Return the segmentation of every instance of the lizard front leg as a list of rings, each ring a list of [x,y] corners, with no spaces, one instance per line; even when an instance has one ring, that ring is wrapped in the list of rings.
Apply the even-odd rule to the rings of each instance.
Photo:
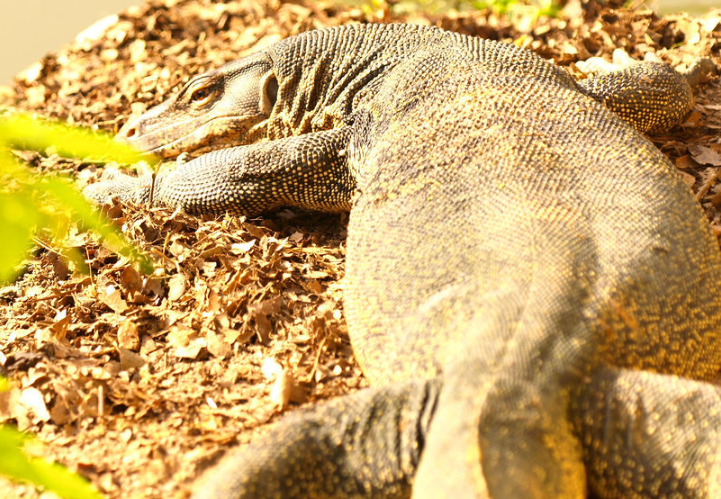
[[[352,134],[350,126],[284,139],[218,150],[179,165],[173,170],[157,175],[152,201],[169,206],[179,206],[189,213],[233,213],[253,215],[285,206],[294,206],[314,210],[332,212],[347,211],[355,185],[347,164],[345,150]],[[151,176],[131,177],[121,173],[86,187],[84,194],[95,202],[103,202],[113,195],[125,200],[150,202]]]

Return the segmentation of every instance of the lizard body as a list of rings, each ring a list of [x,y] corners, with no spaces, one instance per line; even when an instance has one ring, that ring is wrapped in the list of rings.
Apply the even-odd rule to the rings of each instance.
[[[405,24],[344,27],[305,33],[191,81],[177,96],[122,129],[125,139],[162,154],[178,153],[179,148],[208,152],[159,178],[155,199],[192,211],[258,213],[284,204],[331,211],[350,210],[345,307],[353,349],[373,388],[288,416],[264,437],[228,457],[203,483],[195,498],[246,498],[582,498],[590,491],[600,497],[719,497],[721,484],[720,427],[721,391],[711,383],[721,367],[721,258],[702,212],[668,160],[637,131],[658,130],[676,123],[690,108],[693,99],[685,77],[654,62],[576,83],[565,71],[518,47]],[[122,177],[87,188],[89,196],[102,200],[112,193],[147,201],[148,180]]]

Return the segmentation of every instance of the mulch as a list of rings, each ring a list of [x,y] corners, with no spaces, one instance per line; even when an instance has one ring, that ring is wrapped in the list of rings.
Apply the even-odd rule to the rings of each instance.
[[[71,227],[65,240],[52,241],[41,233],[18,281],[0,288],[0,373],[12,380],[13,388],[0,396],[0,420],[37,435],[45,445],[33,451],[58,461],[88,477],[108,498],[186,498],[192,480],[234,444],[245,442],[288,408],[351,392],[366,384],[352,354],[343,315],[343,269],[347,215],[323,215],[287,209],[254,220],[240,217],[195,218],[173,210],[115,203],[104,208],[109,217],[157,263],[154,275],[143,275],[126,259],[107,250],[95,236]],[[43,58],[18,76],[10,87],[0,87],[1,106],[114,132],[131,116],[157,103],[193,75],[251,53],[288,36],[311,29],[348,23],[404,21],[435,25],[466,34],[506,41],[532,50],[579,75],[574,63],[592,56],[609,57],[614,48],[624,48],[636,59],[651,51],[675,66],[705,55],[721,63],[721,10],[696,19],[685,15],[657,16],[653,11],[569,0],[557,18],[536,18],[524,9],[505,17],[486,11],[426,13],[407,8],[407,4],[369,3],[358,6],[307,1],[245,0],[223,3],[206,0],[156,0],[97,22],[78,36],[75,42]],[[703,86],[692,114],[671,133],[650,138],[674,162],[703,205],[715,235],[721,235],[721,186],[717,177],[721,159],[721,86],[716,78]],[[100,166],[45,153],[17,152],[41,175],[71,175],[81,186],[101,174]],[[32,487],[0,481],[0,496],[30,498],[42,495]],[[69,247],[82,253],[91,273],[80,273],[60,255]]]

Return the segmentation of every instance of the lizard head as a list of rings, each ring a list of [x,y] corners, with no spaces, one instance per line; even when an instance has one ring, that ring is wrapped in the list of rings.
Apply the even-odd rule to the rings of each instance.
[[[264,135],[267,122],[277,98],[278,86],[271,59],[266,52],[261,52],[227,64],[213,71],[194,77],[177,93],[164,102],[125,124],[118,133],[117,137],[141,150],[167,157],[175,156],[182,152],[202,153],[212,149],[242,145],[256,140]]]

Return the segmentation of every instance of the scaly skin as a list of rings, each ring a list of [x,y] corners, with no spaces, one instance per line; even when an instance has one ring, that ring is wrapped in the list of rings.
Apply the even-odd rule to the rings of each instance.
[[[210,152],[159,178],[155,199],[196,212],[259,212],[284,204],[334,211],[350,208],[345,306],[354,351],[373,388],[289,415],[264,436],[226,459],[198,485],[195,498],[494,498],[583,498],[590,491],[600,498],[721,498],[721,391],[711,382],[721,367],[721,258],[703,214],[668,160],[634,129],[657,130],[677,122],[691,107],[691,93],[685,77],[661,65],[645,64],[577,84],[564,71],[519,48],[428,28],[401,25],[341,27],[292,37],[251,58],[237,61],[219,72],[262,59],[264,73],[233,85],[267,110],[254,113],[240,106],[236,126],[254,131],[237,137],[239,147]],[[174,99],[125,128],[123,135],[157,150],[195,131]],[[123,176],[89,187],[89,196],[103,200],[113,191],[127,198],[148,199],[147,181]],[[183,147],[213,148],[213,138],[198,131]],[[215,105],[225,105],[236,90],[226,90]],[[162,130],[147,140],[142,128]],[[620,110],[623,120],[600,102]],[[254,145],[258,135],[272,140]]]

